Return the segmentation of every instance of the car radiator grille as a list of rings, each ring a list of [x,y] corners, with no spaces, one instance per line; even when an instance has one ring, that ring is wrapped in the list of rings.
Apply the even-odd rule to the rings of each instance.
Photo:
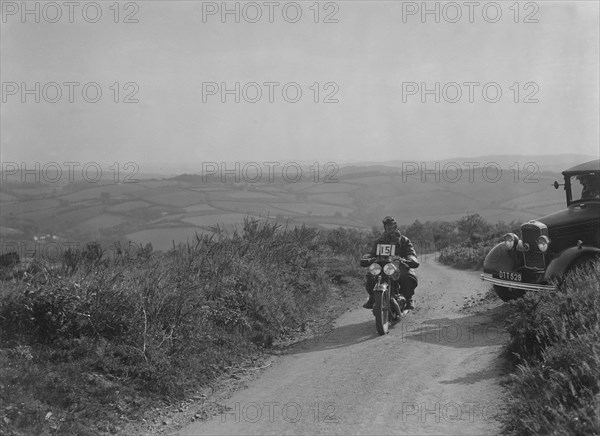
[[[537,241],[538,237],[543,234],[538,227],[523,226],[521,229],[523,242],[528,245],[528,250],[525,250],[523,254],[526,267],[533,268],[545,269],[544,254],[538,250]]]
[[[527,267],[543,269],[545,268],[544,256],[543,253],[539,252],[536,246],[536,252],[526,251],[524,254],[525,266]]]

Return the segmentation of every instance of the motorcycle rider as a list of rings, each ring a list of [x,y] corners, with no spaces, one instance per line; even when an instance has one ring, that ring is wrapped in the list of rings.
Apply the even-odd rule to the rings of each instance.
[[[413,300],[414,291],[418,284],[417,276],[414,270],[419,264],[414,247],[409,238],[401,234],[397,227],[397,223],[393,216],[386,216],[382,221],[384,228],[384,232],[374,243],[369,255],[372,257],[376,256],[378,244],[395,244],[395,255],[402,258],[409,268],[400,264],[400,276],[398,280],[400,287],[400,292],[405,298],[407,302],[406,309],[414,309]],[[367,277],[366,289],[369,295],[369,300],[362,306],[368,310],[373,308],[374,300],[373,288],[376,282],[376,278],[371,274],[367,273]]]

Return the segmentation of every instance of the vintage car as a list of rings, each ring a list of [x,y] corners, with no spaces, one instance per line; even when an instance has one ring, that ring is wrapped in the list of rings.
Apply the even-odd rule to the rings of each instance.
[[[527,291],[543,291],[554,290],[557,284],[574,268],[600,259],[600,160],[595,160],[574,167],[562,172],[565,184],[553,183],[556,189],[563,185],[566,193],[567,208],[521,225],[521,236],[509,232],[504,237],[504,241],[493,248],[485,258],[481,279],[491,283],[499,297],[505,302],[522,296]]]

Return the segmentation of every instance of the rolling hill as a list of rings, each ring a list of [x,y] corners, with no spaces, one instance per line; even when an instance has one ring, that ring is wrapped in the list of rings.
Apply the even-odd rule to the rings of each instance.
[[[296,181],[276,173],[272,179],[245,174],[236,183],[231,176],[223,182],[219,174],[208,177],[198,174],[186,174],[160,179],[141,179],[135,183],[87,183],[80,181],[52,186],[42,183],[24,183],[7,178],[1,189],[1,225],[3,252],[14,246],[14,241],[23,241],[28,244],[41,235],[53,235],[53,241],[132,241],[139,244],[151,242],[156,249],[168,250],[173,244],[193,238],[195,232],[209,232],[215,226],[233,228],[247,215],[275,220],[283,224],[304,224],[325,228],[340,226],[367,228],[378,224],[383,215],[395,215],[400,224],[407,225],[415,221],[454,221],[469,213],[478,213],[490,222],[523,221],[541,216],[564,207],[564,193],[553,188],[550,184],[562,178],[558,170],[592,158],[566,155],[559,157],[488,156],[466,159],[459,158],[436,162],[390,162],[385,164],[349,165],[329,173],[331,179],[317,178],[307,166],[302,178]]]

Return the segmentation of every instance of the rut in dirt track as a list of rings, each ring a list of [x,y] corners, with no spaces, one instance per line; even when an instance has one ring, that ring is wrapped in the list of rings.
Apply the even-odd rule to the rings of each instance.
[[[455,270],[441,265],[431,256],[423,261],[418,271],[419,285],[416,291],[417,310],[407,315],[384,336],[377,335],[372,312],[359,308],[348,312],[338,319],[335,329],[328,334],[297,346],[275,363],[245,389],[222,401],[228,410],[205,422],[195,423],[181,430],[180,435],[219,434],[459,434],[497,434],[501,429],[496,417],[502,404],[502,390],[498,383],[502,365],[500,350],[507,337],[500,323],[493,320],[494,309],[479,313],[467,313],[461,310],[465,298],[485,294],[489,286],[480,281],[478,273]]]

